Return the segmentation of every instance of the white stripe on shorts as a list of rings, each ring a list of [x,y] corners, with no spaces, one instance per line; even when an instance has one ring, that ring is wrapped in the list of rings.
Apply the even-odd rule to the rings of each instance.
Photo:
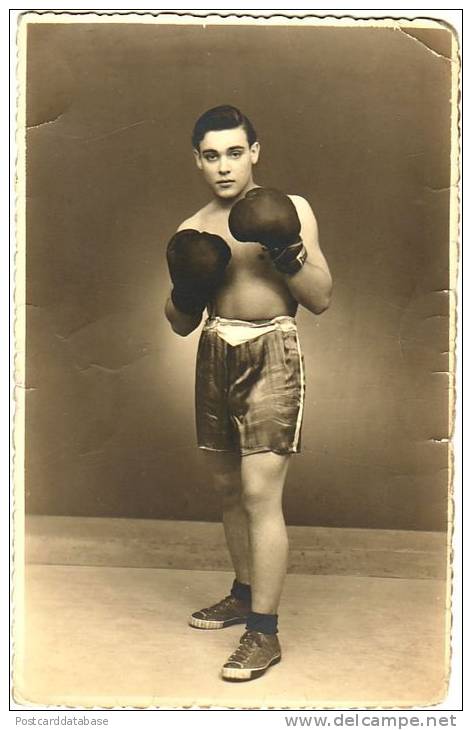
[[[302,422],[304,406],[305,384],[303,361],[299,339],[297,331],[296,337],[300,368],[300,380],[301,392],[300,405],[298,413],[296,426],[293,444],[292,448],[296,449],[299,439]]]

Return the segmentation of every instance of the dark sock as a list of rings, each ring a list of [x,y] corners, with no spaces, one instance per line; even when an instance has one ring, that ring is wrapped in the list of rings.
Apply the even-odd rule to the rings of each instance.
[[[245,583],[241,583],[235,578],[231,591],[231,595],[237,599],[251,605],[251,586]]]
[[[276,634],[278,631],[277,623],[278,623],[278,614],[263,614],[250,611],[247,622],[246,629],[267,634]]]

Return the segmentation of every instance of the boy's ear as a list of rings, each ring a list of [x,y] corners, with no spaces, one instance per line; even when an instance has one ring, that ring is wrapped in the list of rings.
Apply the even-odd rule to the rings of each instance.
[[[201,170],[202,169],[202,165],[201,156],[199,150],[194,148],[193,151],[194,156],[197,167]]]
[[[250,150],[252,164],[256,164],[258,162],[260,151],[260,143],[257,141],[251,145]]]

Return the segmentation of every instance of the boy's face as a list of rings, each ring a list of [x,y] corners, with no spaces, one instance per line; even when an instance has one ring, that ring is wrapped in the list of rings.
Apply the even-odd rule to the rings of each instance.
[[[205,179],[215,196],[222,199],[232,199],[246,192],[249,187],[253,185],[252,168],[257,162],[259,155],[259,143],[255,142],[250,148],[246,133],[243,127],[231,129],[207,132],[199,145],[199,150],[194,150],[197,167],[202,171]]]

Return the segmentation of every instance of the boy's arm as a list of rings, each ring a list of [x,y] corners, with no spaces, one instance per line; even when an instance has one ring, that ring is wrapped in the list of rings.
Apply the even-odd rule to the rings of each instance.
[[[195,215],[181,224],[167,246],[167,261],[173,285],[170,296],[166,301],[165,314],[174,332],[185,337],[197,328],[214,291],[222,281],[226,267],[231,259],[231,250],[227,243],[220,236],[199,230],[198,221]]]
[[[188,335],[198,327],[202,319],[202,315],[189,315],[182,312],[175,307],[169,294],[169,296],[165,305],[165,315],[170,324],[172,329],[175,333],[184,337]],[[188,219],[179,225],[176,232],[191,228],[194,228],[192,219]]]
[[[231,208],[228,224],[233,236],[240,242],[259,242],[268,252],[276,268],[283,276],[287,286],[294,299],[314,313],[319,314],[329,306],[332,286],[331,276],[325,259],[319,247],[316,220],[308,202],[299,196],[288,196],[278,190],[269,188],[253,188]]]
[[[312,210],[308,202],[300,196],[290,196],[297,210],[301,225],[300,236],[306,248],[307,256],[305,263],[299,271],[292,275],[284,275],[285,280],[292,295],[299,303],[315,314],[320,314],[329,307],[332,290],[332,278],[325,258],[320,248],[318,237],[318,226]]]

